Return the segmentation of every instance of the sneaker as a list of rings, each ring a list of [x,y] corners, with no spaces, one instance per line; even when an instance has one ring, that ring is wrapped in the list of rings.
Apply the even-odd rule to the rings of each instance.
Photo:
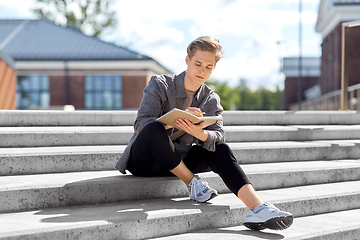
[[[197,175],[195,175],[192,179],[188,186],[189,195],[190,199],[202,203],[207,201],[217,196],[219,196],[218,195],[217,191],[209,186],[207,182],[205,182]]]
[[[266,228],[274,230],[282,230],[288,228],[292,224],[293,220],[293,216],[291,213],[282,211],[270,203],[265,203],[261,205],[251,209],[243,224],[243,225],[252,230],[262,230]]]

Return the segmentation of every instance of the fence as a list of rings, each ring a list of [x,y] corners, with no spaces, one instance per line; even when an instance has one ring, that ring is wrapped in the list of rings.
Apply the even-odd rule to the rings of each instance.
[[[301,102],[301,110],[337,110],[341,109],[341,90],[337,90],[323,95],[318,98]],[[360,112],[360,84],[356,84],[347,88],[348,90],[348,109],[351,110],[359,110]],[[294,104],[290,106],[290,110],[297,111],[299,106],[297,105],[299,104]]]

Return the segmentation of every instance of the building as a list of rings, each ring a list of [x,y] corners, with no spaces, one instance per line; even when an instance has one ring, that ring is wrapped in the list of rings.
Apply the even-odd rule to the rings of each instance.
[[[342,23],[356,20],[360,20],[360,0],[321,0],[318,13],[318,18],[316,26],[316,31],[321,33],[323,41],[322,40],[321,75],[319,79],[319,83],[323,94],[329,93],[341,89],[341,67]],[[359,46],[360,38],[360,27],[349,28],[348,38],[349,60],[349,86],[350,86],[360,83],[360,50]]]
[[[73,105],[76,109],[95,110],[107,110],[134,109],[139,106],[142,96],[142,91],[147,84],[151,76],[155,74],[169,74],[170,72],[155,60],[149,57],[119,46],[102,41],[95,37],[88,36],[74,29],[60,26],[46,20],[0,20],[0,51],[12,58],[17,77],[16,98],[17,109],[62,109],[64,105]]]
[[[321,90],[319,84],[319,78],[320,74],[321,64],[320,58],[311,58],[307,57],[301,59],[302,66],[301,77],[301,101],[313,99],[318,98],[321,94]],[[282,69],[285,75],[284,105],[284,109],[289,110],[293,108],[292,105],[296,105],[298,101],[297,92],[298,87],[299,71],[299,58],[283,58],[283,65]]]
[[[321,67],[320,71],[317,80],[315,76],[307,76],[306,72],[302,71],[302,85],[301,110],[337,110],[340,108],[341,82],[341,60],[342,38],[342,23],[347,22],[360,20],[360,0],[321,0],[319,5],[318,16],[316,27],[316,31],[321,33],[323,41],[321,45],[322,51],[320,62],[314,59],[313,68]],[[359,105],[360,101],[360,85],[356,86],[360,81],[360,50],[359,46],[360,38],[360,27],[354,27],[349,29],[347,37],[348,57],[348,64],[349,84],[351,90],[349,102],[358,106],[356,109],[360,109]],[[297,85],[295,82],[297,78],[295,72],[289,71],[289,68],[296,68],[299,66],[290,66],[299,60],[284,59],[285,86],[284,99],[285,109],[298,110],[299,103],[297,101]],[[305,69],[307,64],[304,61]]]

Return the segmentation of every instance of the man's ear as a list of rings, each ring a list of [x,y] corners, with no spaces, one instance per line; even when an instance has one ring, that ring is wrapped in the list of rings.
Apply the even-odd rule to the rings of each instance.
[[[188,65],[189,61],[190,61],[190,57],[187,55],[185,60],[187,65]]]

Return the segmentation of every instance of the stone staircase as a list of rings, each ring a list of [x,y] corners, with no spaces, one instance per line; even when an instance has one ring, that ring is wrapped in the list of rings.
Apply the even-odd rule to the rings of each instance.
[[[137,113],[133,111],[76,111],[72,112],[54,111],[0,111],[0,239],[260,239],[360,239],[360,112],[348,111],[325,112],[247,111],[228,111],[223,114],[227,142],[263,200],[271,202],[280,208],[292,212],[295,217],[293,226],[283,231],[266,230],[259,232],[248,230],[241,225],[248,212],[244,204],[231,193],[217,175],[211,172],[200,174],[210,185],[219,191],[220,195],[204,205],[190,201],[184,184],[175,177],[142,178],[119,173],[113,167],[128,142],[133,131],[132,125]]]

